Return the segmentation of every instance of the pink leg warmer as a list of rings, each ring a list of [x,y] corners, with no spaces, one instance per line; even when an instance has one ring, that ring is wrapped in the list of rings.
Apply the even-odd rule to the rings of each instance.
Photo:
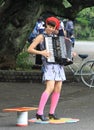
[[[47,101],[49,97],[49,94],[48,93],[44,91],[42,95],[41,96],[41,97],[38,109],[37,114],[42,115],[43,115],[44,108]]]
[[[61,93],[53,92],[51,96],[51,99],[50,112],[48,113],[53,114],[54,114],[55,110],[59,100],[60,94]]]

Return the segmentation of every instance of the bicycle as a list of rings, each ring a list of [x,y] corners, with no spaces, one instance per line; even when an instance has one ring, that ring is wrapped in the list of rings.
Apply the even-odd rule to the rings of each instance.
[[[73,72],[74,76],[79,76],[82,82],[87,86],[91,88],[92,87],[94,87],[94,59],[88,60],[84,60],[89,56],[86,54],[78,54],[78,55],[82,60],[81,64],[80,65],[76,65],[76,63],[74,63],[72,64],[76,66],[74,67],[71,66],[73,65],[70,65],[68,66],[71,71]],[[74,68],[76,67],[76,71]]]

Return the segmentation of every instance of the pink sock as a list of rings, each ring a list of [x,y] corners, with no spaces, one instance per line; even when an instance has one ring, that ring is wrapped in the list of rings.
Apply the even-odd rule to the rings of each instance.
[[[53,92],[51,96],[51,99],[50,112],[48,113],[53,114],[54,114],[56,107],[57,106],[60,95],[60,93],[54,92]]]
[[[38,109],[37,114],[42,115],[43,115],[44,108],[47,101],[49,97],[49,94],[48,93],[44,91],[42,95],[41,96],[41,97]]]

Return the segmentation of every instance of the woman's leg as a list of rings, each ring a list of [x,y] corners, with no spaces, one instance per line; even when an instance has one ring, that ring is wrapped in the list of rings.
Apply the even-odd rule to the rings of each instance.
[[[50,94],[51,94],[54,89],[54,87],[55,81],[47,81],[46,84],[46,88],[44,92],[42,93],[41,98],[40,100],[38,109],[37,114],[42,115],[43,115],[44,108],[46,104]]]
[[[47,101],[49,97],[49,94],[45,91],[44,91],[41,96],[38,109],[37,114],[42,115],[43,115],[44,108]]]
[[[62,86],[62,81],[59,81],[55,83],[54,91],[53,92],[51,96],[51,101],[50,110],[49,114],[54,114],[55,112],[55,110],[57,106],[59,99]]]

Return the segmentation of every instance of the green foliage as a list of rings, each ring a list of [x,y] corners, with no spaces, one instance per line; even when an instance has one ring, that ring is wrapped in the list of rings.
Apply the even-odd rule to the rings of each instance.
[[[71,7],[71,5],[67,0],[63,0],[63,3],[66,8]]]
[[[81,39],[88,40],[86,39],[90,40],[94,40],[94,30],[93,32],[94,26],[94,7],[90,7],[92,8],[87,8],[83,10],[77,15],[75,27],[75,36],[77,39]]]
[[[30,56],[28,52],[21,52],[18,56],[16,62],[16,68],[20,70],[30,70],[32,67],[32,62],[30,58]]]
[[[85,18],[78,18],[76,19],[78,24],[81,24],[81,26],[88,26],[89,25],[89,21]]]

